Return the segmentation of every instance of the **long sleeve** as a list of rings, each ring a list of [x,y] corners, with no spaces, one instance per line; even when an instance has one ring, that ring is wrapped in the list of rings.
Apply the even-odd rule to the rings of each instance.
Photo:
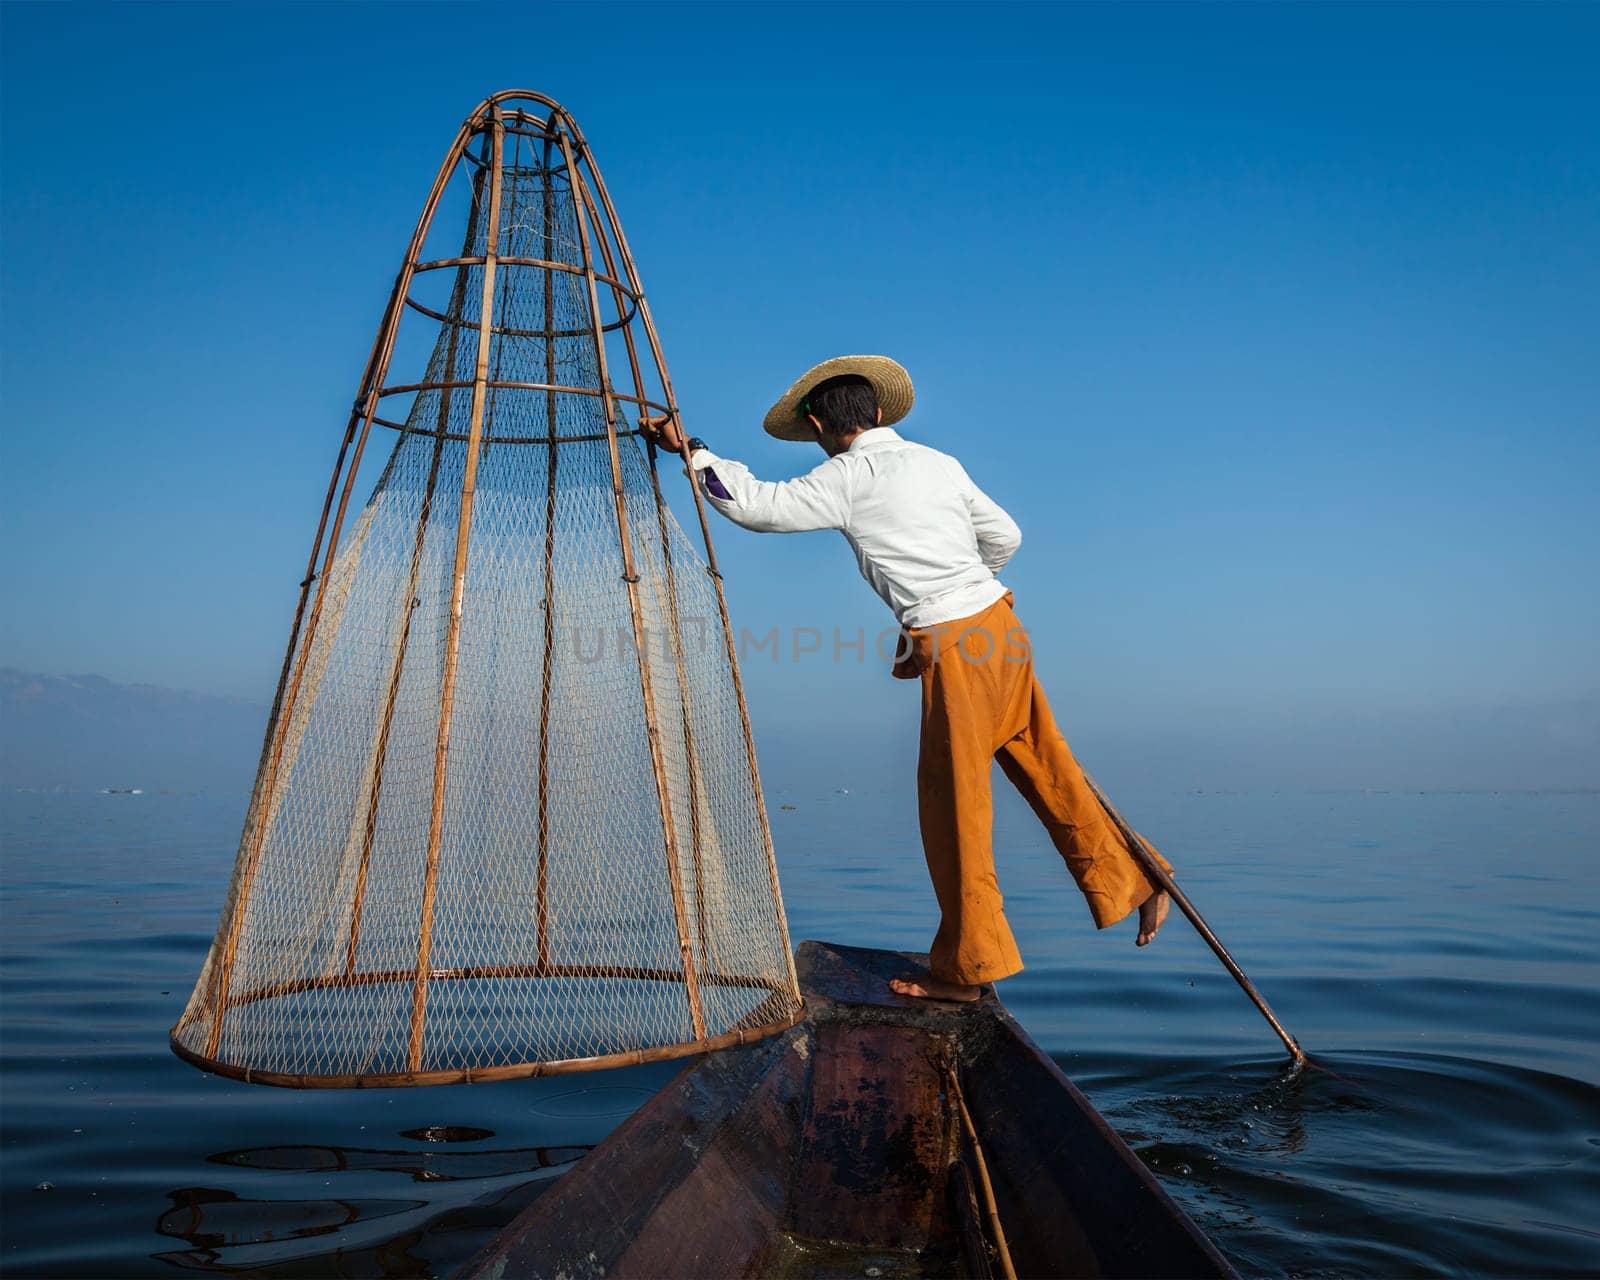
[[[760,532],[794,532],[842,528],[849,517],[848,474],[839,459],[831,459],[803,476],[784,482],[760,481],[744,464],[719,456],[706,449],[696,449],[689,460],[708,502],[721,514],[745,528]]]
[[[961,468],[963,492],[982,561],[991,572],[998,573],[1020,547],[1022,537],[1020,528],[1007,512],[982,491]]]

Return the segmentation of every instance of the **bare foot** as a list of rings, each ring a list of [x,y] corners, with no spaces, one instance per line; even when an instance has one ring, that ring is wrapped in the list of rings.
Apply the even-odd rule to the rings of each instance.
[[[962,1002],[977,1001],[982,989],[977,985],[948,982],[934,978],[930,975],[908,975],[890,981],[889,987],[898,994],[909,997]]]
[[[1153,941],[1166,919],[1170,909],[1170,896],[1163,890],[1156,890],[1139,907],[1139,930],[1135,945],[1142,947]]]

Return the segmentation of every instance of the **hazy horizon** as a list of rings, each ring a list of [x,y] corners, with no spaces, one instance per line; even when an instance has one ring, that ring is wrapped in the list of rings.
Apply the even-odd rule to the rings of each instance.
[[[1140,790],[1321,790],[1560,791],[1600,789],[1600,695],[1567,706],[1459,707],[1449,719],[1379,721],[1354,713],[1301,716],[1295,732],[1267,728],[1250,715],[1218,723],[1181,722],[1145,729],[1089,720],[1065,727],[1084,765],[1109,785]],[[270,700],[215,695],[151,684],[119,683],[89,673],[55,674],[0,668],[0,787],[81,790],[139,787],[149,790],[247,790],[252,783]],[[916,705],[909,697],[897,714],[848,721],[824,714],[797,733],[763,700],[752,702],[751,714],[764,781],[772,796],[909,786],[915,769]]]

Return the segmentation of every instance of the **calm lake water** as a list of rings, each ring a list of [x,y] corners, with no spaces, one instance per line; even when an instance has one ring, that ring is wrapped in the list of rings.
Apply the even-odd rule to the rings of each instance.
[[[1176,913],[1155,947],[1136,951],[1128,926],[1096,935],[1066,874],[1027,812],[1008,795],[997,808],[1002,883],[1028,968],[1000,993],[1245,1274],[1279,1276],[1574,1276],[1600,1273],[1600,910],[1593,878],[1600,845],[1600,796],[1589,794],[1148,794],[1117,794],[1118,805],[1172,858],[1193,898],[1323,1068],[1286,1076],[1271,1033]],[[3,795],[3,1147],[3,1269],[8,1276],[170,1276],[175,1270],[284,1277],[445,1275],[674,1072],[672,1065],[550,1080],[408,1091],[298,1092],[254,1087],[204,1075],[171,1056],[166,1041],[214,931],[246,797],[241,796]],[[934,921],[908,785],[903,791],[770,795],[793,936],[925,950]]]

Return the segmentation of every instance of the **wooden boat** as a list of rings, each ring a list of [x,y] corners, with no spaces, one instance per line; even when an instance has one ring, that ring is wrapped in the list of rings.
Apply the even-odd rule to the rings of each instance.
[[[797,952],[808,1017],[779,1036],[705,1057],[681,1073],[513,1222],[461,1273],[469,1280],[611,1277],[1230,1277],[1232,1268],[1052,1060],[1037,1047],[991,992],[969,1005],[909,1001],[888,990],[888,979],[925,964],[927,958],[805,941]]]

